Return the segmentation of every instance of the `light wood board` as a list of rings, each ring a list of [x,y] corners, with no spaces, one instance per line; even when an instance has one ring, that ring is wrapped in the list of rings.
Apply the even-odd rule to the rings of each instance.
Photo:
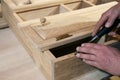
[[[31,58],[23,47],[20,43],[16,38],[14,34],[12,33],[10,29],[3,29],[5,30],[0,30],[0,80],[46,80],[39,70],[33,62]]]

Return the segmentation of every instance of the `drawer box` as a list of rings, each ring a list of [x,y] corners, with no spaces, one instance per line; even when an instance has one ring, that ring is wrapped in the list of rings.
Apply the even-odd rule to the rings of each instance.
[[[76,77],[81,76],[85,74],[90,73],[97,70],[91,66],[84,63],[79,59],[78,60],[75,56],[75,48],[81,44],[90,40],[90,35],[94,28],[102,13],[109,9],[111,7],[118,3],[116,2],[112,2],[100,5],[96,5],[91,2],[92,1],[80,0],[50,0],[46,0],[41,3],[37,0],[20,0],[22,1],[16,0],[3,0],[2,3],[3,14],[9,25],[19,39],[21,41],[28,52],[45,76],[47,80],[68,80],[73,79]],[[28,1],[27,3],[25,2]]]

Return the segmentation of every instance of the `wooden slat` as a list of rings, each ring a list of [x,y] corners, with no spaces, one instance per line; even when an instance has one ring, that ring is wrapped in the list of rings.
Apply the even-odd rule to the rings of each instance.
[[[33,4],[21,6],[15,6],[17,7],[11,6],[11,8],[16,12],[24,11],[28,10],[40,8],[53,6],[63,4],[61,3],[65,4],[63,3],[68,3],[78,1],[82,1],[80,0],[52,0],[46,1],[42,1],[43,3],[42,2],[41,4],[41,0],[40,1],[34,0],[36,1],[33,0]],[[5,0],[9,5],[10,0]],[[34,4],[34,2],[35,2],[35,3]]]

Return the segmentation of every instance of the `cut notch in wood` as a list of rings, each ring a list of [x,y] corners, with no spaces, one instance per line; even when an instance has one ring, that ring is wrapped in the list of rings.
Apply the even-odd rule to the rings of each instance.
[[[73,35],[65,34],[63,35],[61,35],[57,37],[56,38],[58,42],[59,40],[67,38],[72,36]]]

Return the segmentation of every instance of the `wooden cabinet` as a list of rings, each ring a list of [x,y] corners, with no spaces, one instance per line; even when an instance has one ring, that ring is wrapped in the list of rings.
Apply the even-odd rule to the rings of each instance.
[[[102,13],[104,12],[117,3],[116,1],[100,5],[96,5],[95,6],[96,2],[87,0],[43,0],[3,0],[2,3],[3,14],[8,23],[10,27],[14,32],[18,38],[23,44],[26,49],[37,65],[46,77],[49,80],[69,80],[71,79],[93,71],[94,71],[98,70],[94,68],[93,67],[82,62],[82,60],[76,58],[75,55],[75,49],[77,45],[78,47],[81,43],[88,42],[90,39],[90,35],[94,28]]]

